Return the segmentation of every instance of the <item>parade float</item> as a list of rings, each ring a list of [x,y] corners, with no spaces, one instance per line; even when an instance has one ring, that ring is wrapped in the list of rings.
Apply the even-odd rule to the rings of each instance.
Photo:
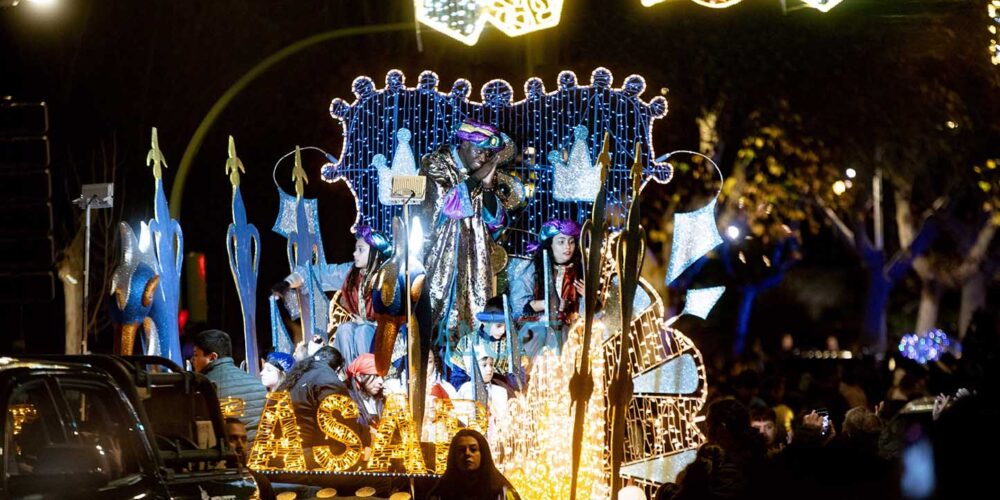
[[[381,88],[369,77],[357,77],[352,84],[354,100],[333,99],[329,113],[344,127],[341,153],[324,153],[322,165],[310,166],[308,149],[297,148],[274,166],[279,205],[272,231],[287,239],[286,264],[302,279],[289,302],[271,296],[270,346],[258,347],[260,325],[255,309],[258,265],[283,266],[281,256],[260,255],[259,232],[247,219],[239,183],[243,167],[231,138],[225,170],[233,187],[233,220],[224,238],[242,311],[247,364],[253,374],[262,351],[292,352],[299,341],[314,335],[329,341],[330,325],[342,320],[321,277],[329,266],[323,247],[317,200],[304,197],[307,168],[317,168],[326,182],[346,184],[355,198],[355,229],[364,226],[393,236],[394,256],[378,270],[382,307],[375,353],[381,365],[395,363],[399,390],[388,394],[370,445],[364,449],[357,433],[341,423],[356,417],[359,408],[349,397],[331,396],[322,402],[316,420],[321,430],[337,447],[304,447],[288,392],[271,392],[247,464],[275,482],[291,482],[345,489],[369,483],[380,492],[407,490],[416,495],[444,471],[449,440],[460,428],[471,427],[488,434],[497,465],[524,498],[609,498],[627,483],[649,489],[674,480],[705,439],[697,426],[708,388],[700,351],[675,325],[654,287],[640,277],[646,236],[639,224],[639,199],[646,184],[671,181],[670,154],[656,155],[652,142],[652,125],[667,114],[667,102],[661,95],[644,102],[645,80],[632,74],[617,88],[610,70],[597,67],[583,85],[572,71],[563,71],[550,91],[539,77],[526,80],[519,101],[513,86],[504,80],[487,81],[474,101],[471,82],[460,78],[442,92],[437,74],[426,70],[408,87],[402,71],[389,71]],[[455,140],[456,129],[468,119],[502,130],[516,152],[498,189],[519,207],[510,213],[496,241],[502,257],[487,295],[504,296],[509,292],[509,270],[524,260],[547,220],[573,220],[583,225],[579,237],[584,286],[579,313],[561,325],[547,306],[540,318],[527,322],[503,303],[508,334],[505,357],[524,370],[503,415],[492,414],[479,398],[443,397],[430,391],[437,369],[430,351],[450,342],[419,328],[415,317],[423,282],[421,269],[435,221],[421,220],[411,204],[424,187],[411,187],[409,198],[398,190],[420,174],[422,157]],[[135,229],[122,223],[123,259],[113,284],[114,308],[120,327],[120,353],[160,355],[181,363],[176,323],[183,238],[178,222],[169,218],[160,172],[164,162],[154,134],[149,159],[156,183],[155,218]],[[720,243],[713,201],[696,211],[673,214],[675,232],[667,274],[668,283]],[[683,314],[705,317],[724,291],[722,287],[688,290]],[[527,359],[521,344],[526,331],[542,328],[558,332],[559,341]],[[282,308],[289,308],[298,328],[288,329]],[[291,178],[295,194],[282,189],[277,178]],[[229,411],[238,417],[239,405],[229,401]]]

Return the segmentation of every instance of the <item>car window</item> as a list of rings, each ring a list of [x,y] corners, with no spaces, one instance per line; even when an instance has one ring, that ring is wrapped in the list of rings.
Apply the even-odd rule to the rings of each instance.
[[[10,450],[5,455],[7,474],[12,476],[33,474],[39,472],[47,449],[66,443],[66,437],[48,385],[42,380],[36,380],[23,384],[15,390],[8,401],[5,429],[5,450]]]
[[[128,414],[132,412],[113,389],[102,385],[74,380],[59,379],[59,384],[63,396],[69,408],[71,420],[68,424],[71,436],[75,437],[82,445],[92,445],[97,449],[102,460],[105,464],[109,479],[113,480],[140,472],[139,462],[136,458],[136,442],[133,433],[139,431],[133,428],[134,418]]]

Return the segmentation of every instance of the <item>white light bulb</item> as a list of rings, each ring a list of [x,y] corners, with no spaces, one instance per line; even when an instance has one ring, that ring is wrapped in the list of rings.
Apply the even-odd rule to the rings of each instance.
[[[736,240],[740,235],[740,230],[736,225],[731,225],[727,227],[726,232],[727,236],[732,240]]]
[[[847,168],[845,172],[847,177],[851,179],[855,178],[857,174],[855,169],[851,168]]]

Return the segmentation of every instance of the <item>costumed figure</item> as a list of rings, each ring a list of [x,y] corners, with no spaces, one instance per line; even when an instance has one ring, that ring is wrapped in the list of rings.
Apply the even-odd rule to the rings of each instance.
[[[500,354],[491,349],[491,341],[479,341],[471,348],[464,358],[466,371],[472,374],[471,379],[458,387],[457,398],[463,400],[472,400],[481,404],[487,409],[488,421],[487,437],[491,443],[496,444],[507,426],[508,415],[507,408],[508,399],[513,395],[510,387],[502,376],[497,377],[495,366]]]
[[[383,390],[384,380],[382,376],[378,375],[375,365],[375,356],[369,352],[359,356],[347,366],[347,373],[349,385],[349,394],[357,405],[359,412],[357,421],[360,426],[360,436],[364,446],[369,447],[372,441],[371,432],[374,432],[379,421],[385,404],[385,398]]]
[[[540,353],[543,347],[560,348],[566,337],[564,332],[582,310],[584,285],[581,255],[578,244],[581,229],[579,224],[571,220],[551,220],[542,225],[538,243],[529,245],[528,250],[533,253],[530,261],[519,260],[512,263],[509,273],[513,309],[521,314],[519,319],[521,323],[541,321],[543,326],[530,327],[523,340],[525,353],[532,359]],[[547,305],[551,318],[544,317]]]
[[[334,333],[332,344],[341,352],[346,362],[350,363],[361,354],[371,352],[376,330],[375,315],[373,308],[372,294],[375,272],[392,254],[392,246],[386,236],[368,226],[362,225],[356,231],[357,238],[353,258],[353,265],[338,293],[331,302],[329,331]]]
[[[426,226],[430,228],[424,262],[428,283],[430,324],[438,330],[436,343],[448,352],[465,330],[473,328],[475,315],[483,309],[488,298],[495,294],[495,276],[506,267],[506,252],[495,241],[504,227],[511,212],[523,208],[526,200],[523,183],[499,169],[515,156],[515,144],[494,126],[467,119],[456,130],[457,146],[446,145],[422,157],[420,173],[429,179],[427,194],[421,208]]]
[[[293,356],[289,354],[276,351],[270,353],[265,359],[260,373],[262,383],[269,392],[271,392],[284,381],[287,375],[292,369],[295,363]]]
[[[509,315],[504,313],[503,296],[490,298],[482,312],[477,314],[476,318],[480,324],[478,329],[460,338],[448,361],[452,368],[449,381],[453,387],[460,387],[472,377],[464,368],[465,364],[464,356],[471,354],[477,345],[483,345],[487,350],[495,355],[493,369],[495,382],[512,389],[520,388],[524,379],[524,371],[521,365],[520,347],[508,334]]]

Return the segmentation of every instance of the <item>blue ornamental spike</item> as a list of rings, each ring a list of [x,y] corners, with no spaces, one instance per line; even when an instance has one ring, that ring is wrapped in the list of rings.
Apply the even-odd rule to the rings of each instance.
[[[260,236],[256,226],[247,222],[246,212],[239,185],[239,173],[244,171],[243,164],[236,155],[234,140],[229,136],[229,158],[226,165],[226,169],[233,187],[232,206],[233,222],[228,226],[226,245],[231,270],[240,300],[243,317],[243,329],[247,367],[252,375],[257,376],[259,372],[255,314],[256,310],[256,289],[258,272],[260,245]]]
[[[161,176],[161,167],[166,167],[166,163],[158,146],[157,135],[154,127],[152,137],[152,147],[147,157],[147,165],[151,164],[154,172],[155,184],[154,218],[149,221],[149,227],[152,234],[160,280],[157,292],[161,300],[155,302],[150,315],[157,327],[159,354],[166,357],[179,364],[183,363],[180,348],[178,319],[180,284],[180,276],[183,260],[183,234],[178,221],[170,218],[170,213]]]

